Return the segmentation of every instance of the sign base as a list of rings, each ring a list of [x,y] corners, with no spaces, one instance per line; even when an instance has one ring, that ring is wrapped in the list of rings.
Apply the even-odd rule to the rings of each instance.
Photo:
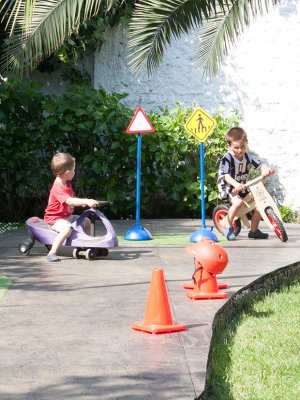
[[[195,243],[199,242],[204,239],[207,238],[213,241],[218,242],[218,238],[216,236],[212,231],[212,229],[201,228],[197,230],[190,236],[190,242],[194,242]]]
[[[152,240],[152,236],[150,232],[146,229],[143,227],[139,225],[135,225],[135,226],[131,228],[125,233],[124,238],[126,240],[138,241],[147,240]]]

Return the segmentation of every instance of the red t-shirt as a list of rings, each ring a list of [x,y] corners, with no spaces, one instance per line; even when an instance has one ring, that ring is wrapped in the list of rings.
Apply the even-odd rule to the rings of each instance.
[[[69,182],[65,185],[58,182],[54,181],[53,185],[50,191],[48,205],[45,211],[44,220],[49,224],[54,224],[57,220],[62,219],[66,219],[74,212],[74,207],[67,204],[65,202],[67,199],[74,196],[74,192],[72,187]]]

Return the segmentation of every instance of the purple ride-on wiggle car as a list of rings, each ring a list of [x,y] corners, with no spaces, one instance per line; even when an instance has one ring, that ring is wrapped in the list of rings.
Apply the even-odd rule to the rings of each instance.
[[[84,211],[74,223],[72,223],[73,231],[70,237],[65,240],[63,247],[73,247],[73,258],[79,258],[83,256],[88,260],[92,260],[99,256],[104,257],[108,255],[108,249],[111,248],[118,247],[118,240],[111,224],[104,214],[98,210],[90,208]],[[31,217],[26,222],[27,229],[29,233],[29,238],[19,244],[19,251],[25,255],[28,255],[36,240],[45,245],[49,251],[57,233],[43,220],[38,217]],[[92,233],[95,234],[95,220],[101,220],[106,230],[106,234],[103,236],[90,236],[85,233],[83,228],[83,224],[86,217],[90,218],[92,223]],[[99,201],[97,205],[102,206],[110,204],[108,201]]]

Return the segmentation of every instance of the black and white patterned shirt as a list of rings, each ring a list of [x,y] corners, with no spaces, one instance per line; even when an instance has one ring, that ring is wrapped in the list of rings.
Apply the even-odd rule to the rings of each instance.
[[[228,152],[221,159],[219,164],[217,186],[218,184],[219,198],[223,200],[228,200],[233,187],[225,181],[225,175],[229,175],[239,183],[244,184],[248,181],[249,177],[249,173],[251,168],[257,169],[261,167],[263,163],[259,159],[248,152],[245,152],[242,160],[238,160],[235,156]],[[244,191],[240,192],[240,194],[243,198],[248,192],[246,188]]]

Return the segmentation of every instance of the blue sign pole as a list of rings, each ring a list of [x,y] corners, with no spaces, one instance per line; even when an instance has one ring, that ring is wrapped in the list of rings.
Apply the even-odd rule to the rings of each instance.
[[[205,207],[204,180],[204,147],[203,142],[200,142],[199,150],[200,162],[200,171],[201,191],[201,208],[202,228],[205,229],[206,229],[205,217]]]
[[[201,199],[200,204],[201,212],[202,228],[201,228],[197,230],[191,235],[190,240],[192,242],[198,242],[205,238],[209,239],[213,241],[217,242],[218,240],[216,236],[212,231],[212,229],[209,229],[211,230],[206,229],[205,214],[205,198],[204,177],[205,177],[204,170],[204,146],[203,142],[200,142],[199,148],[200,168],[200,181]]]
[[[146,229],[140,225],[140,197],[141,175],[141,151],[142,137],[141,133],[138,133],[137,142],[137,156],[136,179],[136,224],[132,228],[128,230],[124,236],[124,240],[133,240],[137,241],[142,240],[151,240],[152,236],[150,232]]]
[[[141,147],[142,137],[141,133],[138,133],[137,144],[137,162],[136,181],[136,225],[140,227],[140,196],[141,176]]]

